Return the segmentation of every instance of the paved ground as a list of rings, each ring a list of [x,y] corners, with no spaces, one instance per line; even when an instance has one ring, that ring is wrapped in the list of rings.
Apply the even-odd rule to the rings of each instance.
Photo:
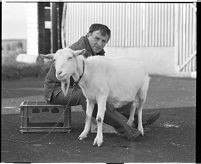
[[[148,94],[148,98],[143,113],[158,110],[162,113],[160,119],[155,123],[147,128],[145,132],[145,136],[137,138],[134,142],[130,142],[114,134],[104,134],[104,144],[101,148],[93,147],[92,145],[95,134],[90,134],[86,140],[80,142],[77,138],[83,128],[84,120],[84,113],[79,110],[73,112],[72,121],[73,129],[72,133],[53,133],[43,140],[37,143],[30,144],[26,144],[18,142],[14,142],[2,141],[1,154],[1,161],[4,162],[195,162],[195,133],[196,95],[196,81],[191,79],[171,78],[169,77],[153,76],[151,80],[150,87]],[[26,141],[31,141],[41,137],[45,134],[39,133],[31,133],[22,135],[19,131],[19,106],[22,100],[42,100],[42,90],[43,84],[42,80],[34,79],[22,79],[24,80],[12,81],[4,81],[2,85],[2,139],[10,139]]]

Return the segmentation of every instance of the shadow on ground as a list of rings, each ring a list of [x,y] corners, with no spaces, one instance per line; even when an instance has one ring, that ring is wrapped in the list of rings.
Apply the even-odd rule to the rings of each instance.
[[[180,108],[169,108],[160,110],[161,116],[158,121],[151,126],[146,128],[145,135],[146,136],[137,138],[134,142],[130,142],[123,138],[114,134],[104,134],[104,144],[100,148],[92,146],[95,134],[89,134],[87,139],[80,141],[77,138],[82,130],[84,122],[84,114],[81,112],[73,112],[72,119],[73,131],[70,133],[52,133],[43,140],[36,143],[26,144],[17,141],[15,140],[28,141],[35,140],[45,135],[47,133],[28,133],[22,134],[19,132],[20,122],[19,114],[6,114],[2,116],[2,139],[12,139],[16,142],[2,141],[2,147],[1,158],[2,162],[70,162],[143,162],[195,162],[195,107],[182,107]],[[152,112],[152,109],[148,110]]]

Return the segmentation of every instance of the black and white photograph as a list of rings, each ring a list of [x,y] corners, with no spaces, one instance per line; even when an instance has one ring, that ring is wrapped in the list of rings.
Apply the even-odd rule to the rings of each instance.
[[[63,0],[47,1],[3,0],[2,4],[2,51],[1,122],[1,163],[77,163],[97,164],[116,163],[196,163],[196,90],[197,68],[197,8],[198,2],[194,0],[178,1],[174,0],[166,1],[145,1],[141,0],[133,1],[93,1],[89,0],[81,1],[67,1]]]

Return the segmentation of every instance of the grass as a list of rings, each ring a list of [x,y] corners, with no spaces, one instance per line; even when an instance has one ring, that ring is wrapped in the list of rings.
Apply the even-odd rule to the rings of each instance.
[[[26,52],[19,42],[14,42],[16,43],[11,43],[3,44],[2,47],[2,80],[11,80],[18,79],[26,77],[35,77],[44,78],[47,73],[49,69],[50,64],[48,62],[47,64],[41,63],[28,64],[24,63],[20,63],[16,61],[16,57],[21,53],[26,53]]]

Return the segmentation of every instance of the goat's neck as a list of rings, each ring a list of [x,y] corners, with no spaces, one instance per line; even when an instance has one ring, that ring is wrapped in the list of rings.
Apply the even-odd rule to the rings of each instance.
[[[83,56],[78,56],[76,60],[76,64],[77,66],[76,70],[72,76],[75,82],[76,81],[77,82],[79,80],[81,75],[83,74],[83,75],[79,83],[79,84],[84,82],[83,78],[84,79],[85,72],[86,70],[83,70],[83,64],[86,63],[86,58],[85,60]],[[85,68],[86,69],[86,65]]]

